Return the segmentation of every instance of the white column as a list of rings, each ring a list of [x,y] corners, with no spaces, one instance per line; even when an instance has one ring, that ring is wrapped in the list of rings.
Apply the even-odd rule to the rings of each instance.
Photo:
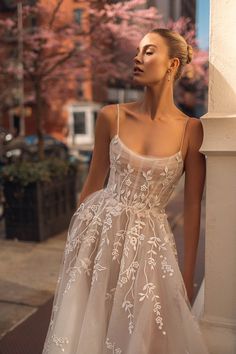
[[[236,40],[235,35],[236,15],[236,0],[211,0],[210,15],[210,42],[209,63],[210,67],[209,90],[209,100],[208,113],[201,118],[204,130],[204,140],[200,150],[207,156],[206,199],[206,224],[205,275],[205,305],[203,317],[200,322],[203,333],[208,343],[211,354],[236,354],[236,348]]]

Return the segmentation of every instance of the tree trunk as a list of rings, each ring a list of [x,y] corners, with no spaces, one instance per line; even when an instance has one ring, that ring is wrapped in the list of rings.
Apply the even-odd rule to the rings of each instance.
[[[41,87],[40,82],[36,82],[35,84],[36,104],[35,120],[36,122],[36,132],[38,139],[38,152],[39,160],[43,160],[45,158],[44,149],[43,131],[42,122],[42,106]]]

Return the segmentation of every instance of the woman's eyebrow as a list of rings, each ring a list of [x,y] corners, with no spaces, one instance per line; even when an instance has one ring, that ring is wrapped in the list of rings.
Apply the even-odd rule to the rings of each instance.
[[[153,44],[146,44],[148,45],[144,45],[143,49],[144,47],[144,49],[150,46],[153,46],[157,48],[157,46]],[[139,47],[135,48],[138,50],[139,50]]]

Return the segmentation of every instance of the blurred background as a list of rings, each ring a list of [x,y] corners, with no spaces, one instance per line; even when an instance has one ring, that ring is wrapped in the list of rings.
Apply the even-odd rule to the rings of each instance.
[[[135,86],[132,80],[133,57],[137,43],[146,32],[152,28],[164,26],[179,31],[194,48],[194,58],[191,64],[187,66],[183,77],[175,91],[176,104],[185,112],[191,116],[199,117],[206,112],[208,76],[208,1],[199,0],[133,1],[80,1],[74,0],[54,1],[30,1],[18,2],[11,0],[2,0],[0,7],[1,53],[1,65],[0,69],[1,79],[0,125],[8,130],[14,137],[24,137],[33,134],[48,134],[66,144],[75,155],[83,154],[84,149],[92,149],[95,123],[98,109],[106,104],[133,101],[139,98],[143,88]]]
[[[146,32],[156,27],[165,27],[179,31],[192,46],[194,51],[193,60],[186,68],[175,88],[175,103],[187,115],[199,118],[207,112],[208,86],[209,0],[135,0],[127,1],[33,0],[24,1],[0,0],[0,208],[0,238],[1,244],[0,257],[0,348],[3,353],[40,353],[48,322],[60,261],[66,238],[66,231],[88,171],[93,151],[94,135],[97,113],[106,104],[136,101],[144,90],[132,81],[133,60],[138,42]],[[169,209],[170,221],[174,230],[181,264],[183,252],[182,233],[182,211],[183,180],[173,195]],[[196,276],[196,293],[199,288],[204,272],[204,244],[201,235]],[[25,334],[32,330],[30,337]]]

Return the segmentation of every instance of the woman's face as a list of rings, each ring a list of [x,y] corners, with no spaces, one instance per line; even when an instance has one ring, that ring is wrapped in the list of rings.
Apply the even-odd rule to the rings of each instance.
[[[170,60],[168,56],[168,48],[163,38],[159,34],[155,33],[148,33],[141,40],[137,49],[136,55],[134,58],[134,68],[136,66],[144,72],[136,71],[134,69],[133,76],[133,80],[139,84],[148,86],[156,83],[161,81],[168,74],[167,71],[170,66]],[[173,70],[172,73],[173,76]]]

